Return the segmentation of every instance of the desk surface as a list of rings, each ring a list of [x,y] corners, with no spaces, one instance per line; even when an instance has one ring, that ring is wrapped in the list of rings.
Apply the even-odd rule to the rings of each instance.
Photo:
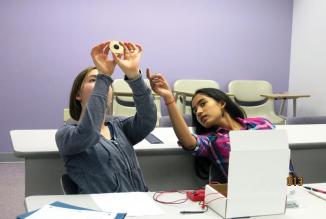
[[[271,94],[263,94],[260,96],[266,97],[272,99],[293,99],[305,97],[310,97],[310,95],[303,94],[299,94],[283,93],[275,93]]]
[[[53,152],[57,153],[58,149],[56,145],[55,138],[56,129],[49,129],[47,130],[14,130],[10,131],[13,146],[15,155],[23,157],[28,154],[39,153],[46,153]],[[326,131],[326,124],[313,124],[309,125],[276,125],[277,129],[283,129],[287,130],[289,143],[292,146],[297,146],[311,144],[326,144],[326,135],[324,134]],[[135,151],[149,151],[167,149],[182,150],[177,144],[177,139],[172,128],[170,127],[166,128],[155,128],[152,133],[164,142],[163,144],[151,144],[145,139],[136,145],[135,146]]]
[[[129,97],[133,97],[133,93],[131,92],[119,92],[113,91],[113,96]],[[157,94],[153,92],[152,95],[157,98],[159,98],[161,97]]]
[[[178,91],[177,92],[176,90],[172,92],[176,95],[174,96],[180,96],[178,95],[182,96],[191,97],[195,94],[192,92]],[[230,93],[225,93],[229,96],[234,96],[234,94]]]
[[[92,209],[96,210],[100,210],[100,209],[93,200],[90,195],[52,195],[48,196],[34,196],[26,197],[25,202],[25,206],[28,211],[34,210],[39,208],[47,204],[52,203],[56,201],[60,201],[66,203],[78,206]],[[165,214],[152,216],[148,216],[126,217],[129,218],[172,218],[196,218],[200,215],[200,218],[214,218],[218,217],[216,213],[210,209],[206,212],[201,214],[190,214],[184,215],[179,213],[180,211],[185,210],[193,209],[200,210],[198,203],[188,200],[184,203],[176,205],[172,205],[157,203],[160,207],[164,210]],[[176,196],[172,194],[169,194],[169,199],[171,196],[171,200],[175,200],[176,197],[180,197],[180,193]],[[148,196],[152,197],[154,193],[152,192],[148,192]],[[182,194],[182,198],[186,196],[185,194]]]
[[[285,215],[279,215],[255,217],[256,219],[263,218],[283,219],[320,218],[326,218],[326,201],[316,197],[310,194],[307,190],[302,187],[296,186],[288,187],[288,201],[294,201],[300,206],[297,208],[287,209]],[[88,208],[99,210],[99,208],[91,198],[90,195],[53,195],[49,196],[30,196],[25,199],[25,205],[27,210],[29,211],[37,209],[43,206],[43,205],[51,203],[55,201],[61,201],[66,203]],[[196,214],[183,215],[178,212],[188,208],[194,207],[198,208],[198,204],[188,200],[186,203],[178,205],[169,205],[157,203],[162,207],[166,214],[161,215],[157,216],[150,216],[134,217],[137,218],[221,218],[215,212],[210,209],[206,212],[200,215]],[[319,184],[310,184],[309,186],[322,189],[326,189],[326,183]],[[153,193],[148,193],[149,197],[153,195]]]
[[[55,137],[56,129],[48,129],[40,130],[34,129],[36,130],[14,130],[10,131],[13,146],[15,154],[22,157],[26,153],[31,153],[54,152],[59,152],[55,141]],[[151,144],[145,139],[134,146],[136,150],[151,150],[172,149],[176,149],[183,150],[177,144],[177,139],[172,128],[156,128],[151,132],[165,143],[161,144]]]

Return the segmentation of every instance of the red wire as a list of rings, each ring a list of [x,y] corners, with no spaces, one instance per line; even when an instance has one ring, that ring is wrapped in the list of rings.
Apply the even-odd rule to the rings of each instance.
[[[185,198],[181,199],[179,199],[171,201],[163,201],[158,199],[164,194],[171,193],[180,193],[185,194],[185,192],[184,191],[180,191],[176,190],[174,191],[167,191],[155,192],[153,195],[153,200],[155,200],[157,202],[164,204],[181,204],[187,201],[188,199],[187,195]],[[224,197],[218,197],[216,198],[211,200],[207,202],[205,202],[205,200],[201,203],[203,209],[207,208],[207,204]],[[216,192],[205,195],[205,198],[211,195],[219,195],[221,194],[217,192],[215,193]]]
[[[221,194],[217,192],[215,193],[216,192],[205,195],[205,198],[203,202],[201,207],[204,209],[206,207],[207,207],[208,204],[221,198],[223,198],[223,195],[222,197],[218,197],[207,202],[205,202],[207,196],[208,197],[210,195],[216,195],[216,194],[220,195]]]
[[[159,200],[159,197],[164,194],[171,193],[176,193],[176,192],[184,194],[184,192],[182,191],[164,191],[160,192],[155,192],[153,196],[153,200],[155,200],[157,202],[164,204],[181,204],[187,201],[188,199],[187,197],[183,199],[179,199],[171,201],[165,201]]]

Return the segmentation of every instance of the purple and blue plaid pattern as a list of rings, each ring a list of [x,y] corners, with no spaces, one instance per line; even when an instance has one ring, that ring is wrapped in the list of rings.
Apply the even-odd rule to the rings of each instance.
[[[219,127],[215,132],[210,132],[205,134],[199,135],[193,134],[197,140],[196,148],[194,150],[192,154],[195,156],[205,157],[209,159],[214,162],[217,167],[219,167],[224,176],[227,178],[228,173],[228,169],[230,148],[229,129]],[[243,126],[242,130],[259,130],[272,129],[276,127],[273,124],[267,120],[263,118],[247,118],[243,119],[241,118],[237,118],[237,121]]]

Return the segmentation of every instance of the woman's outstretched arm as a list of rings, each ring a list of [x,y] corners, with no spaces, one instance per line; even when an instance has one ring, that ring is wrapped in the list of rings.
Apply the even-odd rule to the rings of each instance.
[[[151,86],[152,90],[163,98],[169,114],[173,127],[174,131],[182,146],[187,149],[192,150],[196,147],[196,139],[191,133],[182,115],[178,109],[172,92],[170,88],[166,79],[160,74],[151,74],[148,68],[147,71],[147,76],[150,81]]]

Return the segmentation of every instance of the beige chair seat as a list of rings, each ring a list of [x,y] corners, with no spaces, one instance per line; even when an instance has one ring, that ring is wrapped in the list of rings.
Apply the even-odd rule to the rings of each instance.
[[[285,124],[285,119],[279,116],[275,112],[274,105],[274,101],[261,96],[263,94],[271,94],[273,93],[272,89],[272,85],[267,81],[261,80],[232,80],[228,85],[229,92],[233,95],[232,99],[245,111],[248,117],[263,117],[275,124]]]
[[[176,103],[179,109],[183,114],[187,114],[190,115],[191,113],[191,109],[190,102],[192,98],[191,96],[186,96],[186,101],[182,95],[178,95],[178,94],[183,93],[194,94],[198,89],[205,88],[214,88],[219,89],[219,85],[216,81],[212,80],[204,80],[186,79],[182,79],[174,81],[173,89],[174,93],[179,97],[176,99]],[[185,100],[185,109],[183,109],[183,103]]]
[[[136,109],[132,95],[132,91],[127,82],[123,79],[115,79],[112,85],[113,90],[112,111],[112,115],[117,116],[131,116],[135,115],[136,111]],[[161,97],[157,96],[154,98],[154,102],[157,108],[157,125],[158,127],[158,123],[160,116],[161,118],[161,107],[160,98]],[[148,79],[144,79],[146,84],[150,87],[150,83]],[[119,93],[123,94],[125,95],[119,95]],[[129,94],[130,96],[127,95]]]

